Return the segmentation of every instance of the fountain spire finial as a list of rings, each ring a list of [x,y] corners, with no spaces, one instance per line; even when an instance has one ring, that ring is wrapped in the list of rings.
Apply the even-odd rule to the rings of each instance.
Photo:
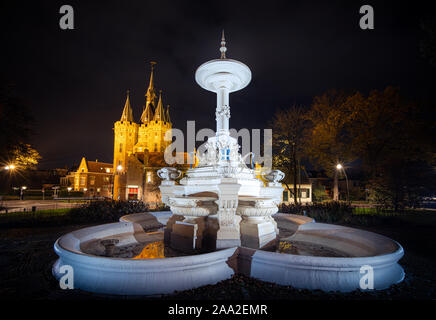
[[[221,59],[226,59],[226,57],[225,53],[227,50],[227,48],[225,46],[226,43],[224,34],[224,30],[223,28],[222,33],[221,46],[220,50],[221,54]]]

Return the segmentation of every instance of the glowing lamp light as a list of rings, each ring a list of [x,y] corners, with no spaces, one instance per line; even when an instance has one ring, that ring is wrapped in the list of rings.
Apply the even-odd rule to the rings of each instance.
[[[70,191],[73,189],[70,187],[68,187],[67,190]]]
[[[110,171],[110,169],[108,168],[106,168],[106,173],[109,173]]]
[[[21,188],[22,190],[26,190],[28,188],[26,186],[22,186]]]
[[[343,167],[341,164],[337,164],[336,167],[337,170],[341,170]]]
[[[122,165],[118,165],[117,168],[118,171],[122,171],[123,168]]]

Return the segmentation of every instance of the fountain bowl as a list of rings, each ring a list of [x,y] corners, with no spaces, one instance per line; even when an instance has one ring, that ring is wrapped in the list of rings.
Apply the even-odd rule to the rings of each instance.
[[[153,240],[159,233],[149,233],[144,231],[149,225],[165,224],[170,216],[170,212],[153,212],[150,219],[150,213],[128,215],[121,218],[120,222],[100,225],[77,230],[60,237],[53,246],[59,258],[52,267],[53,274],[59,281],[63,277],[62,266],[67,265],[72,266],[74,273],[74,288],[98,293],[122,295],[153,295],[170,294],[176,291],[186,290],[216,283],[229,278],[238,273],[261,280],[304,289],[345,292],[361,289],[362,267],[372,267],[374,278],[374,289],[384,289],[403,280],[404,272],[398,262],[404,254],[403,249],[399,243],[386,237],[374,233],[353,228],[321,223],[317,223],[311,218],[296,215],[276,213],[273,217],[277,224],[280,232],[279,238],[290,243],[301,243],[340,252],[342,256],[338,257],[283,253],[240,247],[233,247],[212,252],[174,257],[151,259],[133,259],[101,256],[89,253],[93,243],[100,243],[105,240],[116,246]]]

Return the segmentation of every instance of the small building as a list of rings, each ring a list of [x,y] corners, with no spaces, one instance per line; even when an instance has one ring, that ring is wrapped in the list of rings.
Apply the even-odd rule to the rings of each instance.
[[[298,201],[303,204],[310,203],[312,202],[312,184],[310,180],[306,178],[307,179],[299,179],[303,180],[297,186],[298,197]],[[286,184],[287,183],[290,189],[293,190],[293,184],[289,181],[291,181],[290,177],[285,175],[284,182],[283,180],[282,186],[284,189],[282,195],[282,203],[287,204],[294,204],[294,199],[293,192],[289,190]],[[262,176],[263,172],[268,171],[268,169],[262,168],[259,164],[255,164],[255,173],[256,177],[265,183],[267,182]]]
[[[113,164],[96,161],[88,161],[84,156],[77,170],[69,173],[69,174],[61,179],[61,186],[66,187],[71,187],[73,191],[82,191],[85,197],[111,197],[112,193],[113,177]]]
[[[312,201],[312,184],[310,183],[306,183],[302,184],[298,184],[297,187],[297,195],[299,203],[304,204],[311,203]],[[294,202],[294,198],[293,193],[289,191],[285,184],[281,184],[283,185],[281,186],[285,188],[283,191],[282,196],[282,203],[287,204],[293,204]],[[293,185],[289,185],[292,191],[293,189]]]

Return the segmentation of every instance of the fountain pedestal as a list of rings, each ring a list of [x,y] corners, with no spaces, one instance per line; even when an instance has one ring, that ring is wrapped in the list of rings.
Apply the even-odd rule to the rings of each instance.
[[[272,247],[276,245],[276,239],[278,235],[277,225],[271,215],[278,211],[277,200],[269,198],[249,197],[240,197],[239,205],[237,211],[238,215],[242,217],[240,227],[241,245],[247,247],[256,249],[261,248]]]
[[[274,225],[270,222],[265,220],[264,217],[243,217],[240,227],[241,233],[241,245],[245,247],[253,248],[257,249],[260,248],[271,247],[276,245],[276,241],[277,235],[275,231]]]
[[[170,242],[170,246],[175,249],[184,252],[189,252],[202,249],[203,236],[206,224],[204,216],[196,219],[192,217],[186,217],[186,219],[182,221],[177,221],[173,226],[171,234]]]
[[[194,196],[188,197],[183,197],[177,196],[175,197],[169,197],[168,203],[175,218],[168,221],[165,236],[165,242],[170,244],[172,248],[186,252],[189,252],[197,250],[207,250],[203,244],[203,239],[205,231],[207,227],[207,223],[206,216],[217,214],[217,206],[215,203],[216,197],[198,197]]]
[[[240,245],[240,227],[239,229],[240,218],[235,214],[238,206],[238,192],[241,187],[241,184],[236,183],[237,179],[228,178],[224,178],[218,186],[219,192],[219,198],[216,202],[218,206],[218,224],[219,228],[216,237],[216,248],[218,249],[231,247]]]

